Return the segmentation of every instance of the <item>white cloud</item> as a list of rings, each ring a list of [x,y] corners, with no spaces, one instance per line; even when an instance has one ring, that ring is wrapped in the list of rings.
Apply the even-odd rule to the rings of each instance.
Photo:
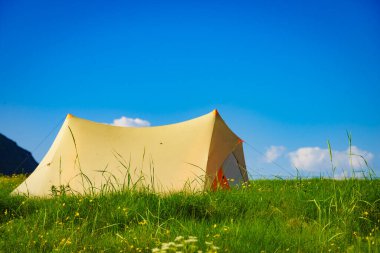
[[[282,156],[286,148],[283,146],[269,146],[271,147],[267,148],[264,159],[265,159],[265,162],[270,163],[274,161],[281,156]]]
[[[331,171],[332,166],[331,164],[329,150],[327,149],[322,149],[318,147],[302,147],[295,151],[288,154],[289,159],[293,166],[300,170],[310,172],[322,172]],[[351,146],[351,157],[349,149],[341,151],[332,151],[332,160],[334,167],[339,170],[340,169],[346,170],[353,169],[365,168],[366,166],[364,160],[359,156],[363,156],[367,162],[371,162],[374,156],[372,153],[364,150],[362,150],[355,146]]]
[[[112,125],[116,126],[129,127],[146,127],[151,125],[149,121],[138,118],[130,118],[123,116],[122,117],[118,119],[114,119]]]

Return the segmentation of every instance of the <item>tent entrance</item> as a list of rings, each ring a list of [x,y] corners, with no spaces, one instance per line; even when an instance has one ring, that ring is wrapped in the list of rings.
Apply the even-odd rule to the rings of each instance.
[[[238,162],[234,154],[230,153],[223,163],[222,167],[218,169],[217,175],[216,175],[212,184],[212,190],[216,190],[217,188],[226,189],[230,189],[230,185],[231,186],[244,182],[243,176]]]
[[[230,154],[225,160],[222,166],[224,172],[224,176],[228,179],[230,185],[235,185],[244,182],[243,176],[238,162],[234,154],[235,153],[230,153]]]

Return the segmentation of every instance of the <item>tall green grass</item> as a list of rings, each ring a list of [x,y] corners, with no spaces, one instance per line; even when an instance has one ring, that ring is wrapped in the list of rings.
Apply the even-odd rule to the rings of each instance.
[[[77,194],[67,185],[52,186],[52,198],[29,198],[25,196],[11,196],[10,192],[25,179],[24,175],[9,177],[0,177],[0,252],[157,252],[341,252],[380,252],[380,180],[375,177],[372,169],[366,164],[367,168],[361,172],[359,179],[352,170],[353,178],[338,180],[326,178],[302,179],[298,174],[295,180],[259,180],[251,181],[230,190],[195,192],[185,188],[183,192],[168,194],[159,194],[154,192],[154,164],[149,162],[152,176],[149,183],[143,176],[133,182],[132,176],[136,171],[131,172],[129,163],[115,151],[115,157],[125,170],[125,178],[119,179],[109,173],[106,168],[100,172],[106,183],[97,189],[82,171],[77,150],[76,158],[84,191],[83,195]],[[328,141],[333,179],[337,170],[334,166],[331,146]],[[347,133],[350,147],[351,147],[351,135]],[[75,138],[70,128],[74,144],[76,149]],[[145,151],[141,162],[144,163]],[[350,157],[354,156],[350,149]]]
[[[192,194],[184,192],[162,195],[150,191],[132,190],[113,191],[108,194],[88,195],[57,195],[49,199],[18,196],[9,196],[10,192],[26,178],[24,176],[6,177],[0,177],[0,252],[142,252],[149,252],[165,249],[169,252],[174,249],[186,252],[196,252],[200,249],[204,252],[380,252],[380,180],[373,178],[336,180],[320,178],[316,179],[274,180],[255,180],[237,189],[228,191],[204,192]]]

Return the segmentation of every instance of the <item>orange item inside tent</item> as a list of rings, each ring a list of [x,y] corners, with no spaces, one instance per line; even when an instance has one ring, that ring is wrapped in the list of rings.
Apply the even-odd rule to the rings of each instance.
[[[211,187],[214,191],[218,189],[218,188],[225,189],[229,190],[230,188],[227,178],[224,175],[222,167],[218,170],[218,172],[213,182]]]

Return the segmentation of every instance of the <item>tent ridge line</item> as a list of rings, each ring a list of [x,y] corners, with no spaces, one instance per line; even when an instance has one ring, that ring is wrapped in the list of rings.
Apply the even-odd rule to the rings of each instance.
[[[205,172],[205,178],[204,183],[205,189],[209,183],[211,186],[211,183],[213,180],[214,179],[209,177],[213,175],[209,175],[210,173],[209,165],[211,146],[212,148],[212,143],[214,136],[215,130],[216,120],[218,116],[220,117],[218,112],[216,108],[213,112],[212,129],[211,131],[209,143],[207,157],[207,162]]]

